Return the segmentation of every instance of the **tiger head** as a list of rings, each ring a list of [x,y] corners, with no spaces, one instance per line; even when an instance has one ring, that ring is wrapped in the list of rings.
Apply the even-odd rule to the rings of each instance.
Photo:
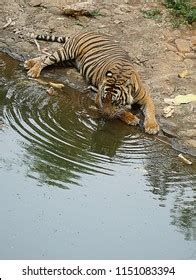
[[[96,102],[98,105],[103,114],[108,117],[111,118],[115,117],[117,115],[127,107],[131,108],[130,107],[133,102],[133,98],[131,93],[132,89],[131,80],[126,78],[122,78],[123,75],[120,75],[122,77],[119,79],[119,74],[116,74],[111,71],[107,71],[100,86],[99,86],[97,95]]]

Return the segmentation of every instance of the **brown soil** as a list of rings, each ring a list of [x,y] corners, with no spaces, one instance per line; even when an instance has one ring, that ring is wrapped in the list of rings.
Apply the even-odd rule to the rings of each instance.
[[[174,145],[184,151],[196,155],[196,102],[175,106],[173,115],[169,118],[163,117],[163,108],[168,105],[164,102],[164,98],[172,98],[180,94],[184,95],[195,93],[196,84],[195,73],[196,59],[195,49],[196,33],[193,26],[185,26],[178,29],[172,29],[169,13],[161,3],[161,1],[130,0],[124,1],[120,0],[108,1],[91,1],[91,5],[95,5],[96,10],[99,10],[99,14],[95,18],[91,18],[83,16],[78,19],[64,16],[60,7],[79,1],[53,0],[33,0],[29,1],[23,0],[2,0],[0,12],[0,25],[1,29],[0,40],[0,50],[8,52],[13,56],[20,59],[21,61],[29,57],[39,56],[40,54],[35,43],[26,36],[27,33],[32,33],[41,34],[50,33],[58,35],[66,35],[70,36],[80,31],[92,30],[111,35],[128,51],[137,70],[140,72],[143,79],[150,89],[151,93],[156,105],[158,118],[164,134],[175,138]],[[161,15],[159,20],[145,18],[141,10],[152,9],[156,7],[160,9]],[[66,81],[75,86],[79,84],[81,89],[82,84],[77,74],[73,71],[68,70],[66,73]],[[60,45],[53,43],[39,42],[42,50],[47,47],[49,49],[55,48]],[[185,70],[188,70],[188,75],[183,78],[177,76]],[[177,39],[185,39],[185,46],[179,46]],[[6,27],[5,23],[12,19],[11,24]]]

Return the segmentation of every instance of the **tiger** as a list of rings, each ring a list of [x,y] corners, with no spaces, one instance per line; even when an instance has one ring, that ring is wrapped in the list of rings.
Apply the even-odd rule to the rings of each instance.
[[[28,70],[27,74],[29,77],[36,78],[40,76],[42,69],[50,65],[62,62],[71,62],[77,69],[91,88],[96,92],[95,97],[95,103],[103,115],[104,116],[110,119],[117,118],[129,125],[137,126],[140,122],[140,120],[136,115],[130,112],[131,107],[134,103],[139,104],[144,115],[144,121],[143,123],[145,132],[149,134],[156,134],[159,130],[159,125],[155,116],[155,108],[154,103],[149,93],[142,82],[139,74],[133,66],[131,62],[131,59],[128,54],[119,44],[108,36],[94,32],[83,32],[70,37],[47,35],[31,35],[31,37],[38,40],[42,40],[63,43],[62,47],[51,53],[52,54],[44,55],[31,59],[25,61],[24,66]]]

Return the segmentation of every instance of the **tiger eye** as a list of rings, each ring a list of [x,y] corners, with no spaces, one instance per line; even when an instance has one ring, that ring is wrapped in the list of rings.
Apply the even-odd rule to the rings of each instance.
[[[112,77],[113,75],[111,71],[107,71],[106,74],[107,77]]]

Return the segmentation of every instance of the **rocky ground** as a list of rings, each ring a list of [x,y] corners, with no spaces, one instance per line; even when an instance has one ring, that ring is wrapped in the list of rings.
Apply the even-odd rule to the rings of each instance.
[[[29,1],[21,0],[1,0],[0,13],[0,50],[5,51],[22,61],[27,58],[41,55],[35,43],[26,36],[27,33],[51,33],[59,35],[71,35],[80,31],[91,30],[111,35],[120,42],[123,47],[128,51],[136,68],[141,74],[142,78],[150,89],[152,95],[156,105],[158,118],[162,129],[162,133],[175,140],[173,145],[183,151],[191,154],[196,155],[196,103],[195,99],[196,79],[196,25],[184,26],[177,29],[173,29],[169,12],[161,3],[161,1],[130,0],[104,1],[88,1],[91,9],[95,9],[94,17],[90,17],[82,16],[78,18],[67,17],[62,13],[62,8],[69,4],[78,3],[78,1],[54,0],[33,0]],[[68,70],[66,80],[71,84],[69,85],[82,87],[82,83],[75,72]],[[41,50],[47,47],[50,49],[58,47],[56,43],[50,43],[40,42]],[[153,10],[158,8],[161,13],[157,16],[146,16],[146,10]],[[177,103],[175,98],[178,97]]]

